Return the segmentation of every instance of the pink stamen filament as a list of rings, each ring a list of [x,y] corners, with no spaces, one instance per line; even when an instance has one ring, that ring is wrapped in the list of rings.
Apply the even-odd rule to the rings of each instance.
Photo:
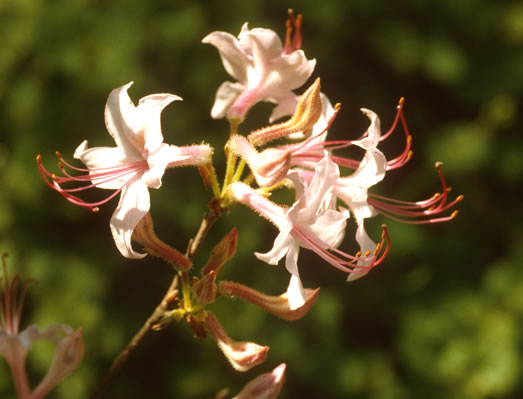
[[[329,245],[314,235],[296,227],[293,227],[292,232],[293,236],[306,246],[305,247],[310,249],[316,253],[323,259],[333,266],[346,273],[365,273],[383,261],[389,251],[390,245],[390,239],[385,225],[383,227],[382,241],[377,245],[373,255],[367,254],[363,256],[353,255],[348,254],[336,248]],[[358,265],[358,262],[370,263],[366,265]],[[382,251],[386,240],[386,248]],[[341,257],[335,255],[335,253],[341,256]],[[380,257],[377,255],[381,253]]]
[[[409,132],[403,112],[404,97],[402,97],[399,102],[396,115],[392,125],[386,133],[382,135],[379,139],[380,142],[388,138],[393,133],[396,128],[398,121],[401,120],[406,139],[406,144],[401,154],[387,162],[386,170],[392,170],[403,166],[409,161],[412,155],[411,147],[412,145],[412,137]],[[338,165],[352,169],[356,169],[360,166],[360,161],[350,159],[336,156],[331,157]],[[340,141],[324,142],[326,149],[332,150],[344,148],[352,145],[353,141],[348,140],[346,141]],[[358,139],[360,140],[368,135],[368,130]]]
[[[427,200],[414,202],[394,200],[389,198],[369,193],[368,204],[373,206],[383,214],[391,219],[405,223],[414,224],[423,224],[444,222],[452,219],[457,215],[457,211],[452,212],[450,216],[430,217],[446,211],[455,205],[463,199],[462,194],[447,204],[448,193],[451,189],[447,187],[441,168],[441,163],[437,163],[436,165],[442,186],[442,194],[436,194]],[[426,218],[419,220],[412,220],[407,218]]]
[[[40,172],[47,185],[59,193],[70,202],[76,205],[84,207],[94,212],[99,211],[98,206],[102,205],[109,201],[116,196],[132,181],[140,174],[147,170],[148,166],[146,161],[139,161],[119,166],[91,169],[78,168],[64,161],[60,154],[57,151],[57,155],[60,161],[59,166],[64,176],[58,176],[46,170],[42,164],[40,155],[36,158]],[[70,193],[87,190],[124,177],[130,176],[123,181],[121,187],[104,199],[96,202],[87,202]],[[89,184],[79,187],[64,189],[60,185],[70,182],[92,182]],[[66,171],[65,166],[75,171],[87,173],[79,176],[73,176]]]
[[[404,116],[403,111],[404,98],[402,96],[397,107],[398,110],[395,119],[391,128],[380,138],[380,142],[385,139],[394,131],[398,121],[398,117],[400,117],[403,128],[405,134],[406,142],[403,152],[397,157],[387,162],[387,170],[392,170],[401,167],[407,163],[410,159],[412,155],[411,147],[412,143],[412,136],[410,135],[408,127]]]

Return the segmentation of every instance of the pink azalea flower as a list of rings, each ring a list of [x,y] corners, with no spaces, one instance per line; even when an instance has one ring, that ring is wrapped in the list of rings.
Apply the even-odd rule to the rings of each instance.
[[[331,154],[331,158],[337,165],[355,169],[352,174],[338,178],[333,188],[333,195],[343,201],[350,210],[357,224],[356,238],[362,254],[374,252],[378,246],[367,234],[364,227],[364,220],[380,213],[392,219],[406,223],[417,224],[443,222],[453,219],[457,214],[457,210],[446,216],[440,215],[462,200],[463,196],[459,196],[452,201],[448,201],[448,189],[441,170],[441,163],[436,163],[442,186],[442,192],[426,200],[413,202],[396,200],[368,192],[370,188],[383,180],[387,171],[396,169],[406,164],[411,157],[411,138],[402,111],[404,102],[401,98],[396,117],[392,126],[385,134],[381,134],[380,120],[373,111],[362,108],[362,112],[368,116],[371,122],[369,127],[361,139],[353,141],[333,141],[304,146],[302,152],[294,152],[290,164],[306,166],[306,162],[318,162],[317,147],[332,150],[353,145],[358,146],[365,150],[365,155],[361,161],[341,157]],[[388,161],[385,156],[376,146],[391,135],[400,119],[406,136],[405,147],[401,154]],[[315,175],[312,171],[304,169],[299,171],[304,180],[311,181]],[[361,277],[365,274],[362,270],[349,274],[348,281]],[[360,260],[357,265],[364,266],[369,265],[369,260]]]
[[[234,183],[231,187],[232,196],[239,202],[248,206],[273,223],[280,231],[271,250],[265,254],[255,253],[258,258],[269,264],[276,265],[285,256],[285,265],[291,276],[287,294],[291,310],[302,306],[306,301],[306,293],[300,279],[297,263],[299,249],[303,247],[312,250],[329,263],[339,269],[347,273],[360,273],[369,269],[380,263],[386,253],[388,246],[385,250],[385,254],[379,258],[377,249],[373,255],[367,254],[363,257],[346,254],[336,248],[344,237],[346,221],[349,215],[347,211],[334,209],[333,202],[332,189],[339,177],[338,167],[326,155],[317,165],[314,176],[310,182],[303,179],[298,171],[291,171],[287,177],[294,183],[296,194],[296,200],[290,208],[284,208],[277,205],[243,183]],[[357,263],[363,261],[368,263],[363,266]]]
[[[74,156],[86,165],[87,169],[77,168],[65,162],[57,152],[60,161],[59,165],[65,176],[57,176],[49,172],[43,166],[39,155],[37,159],[41,174],[49,186],[57,191],[72,203],[97,211],[99,206],[121,193],[120,200],[110,222],[111,231],[117,247],[124,256],[130,258],[141,258],[146,255],[136,252],[131,246],[131,236],[137,224],[150,209],[150,200],[148,188],[160,189],[162,177],[166,168],[179,166],[204,164],[210,161],[212,149],[206,144],[180,147],[164,143],[159,116],[166,105],[182,98],[171,94],[154,94],[142,98],[136,107],[126,93],[132,82],[110,92],[105,110],[105,119],[107,130],[116,142],[116,147],[102,147],[88,148],[87,141],[83,141],[75,151]],[[76,193],[94,187],[115,190],[109,197],[97,202],[86,202],[77,197]],[[71,182],[87,184],[81,187],[64,188],[63,185]],[[66,171],[66,167],[84,175],[74,176]]]
[[[215,102],[210,115],[216,119],[227,117],[232,120],[243,121],[249,109],[259,101],[271,102],[277,104],[271,115],[271,121],[293,113],[297,102],[296,95],[291,91],[304,84],[311,75],[315,66],[315,60],[308,60],[301,48],[301,35],[299,31],[299,24],[296,24],[296,35],[299,39],[287,44],[284,48],[280,39],[274,31],[267,29],[259,28],[249,29],[246,22],[242,27],[241,31],[237,38],[228,33],[219,31],[210,33],[201,42],[211,44],[217,48],[226,71],[238,82],[224,82],[218,89]]]

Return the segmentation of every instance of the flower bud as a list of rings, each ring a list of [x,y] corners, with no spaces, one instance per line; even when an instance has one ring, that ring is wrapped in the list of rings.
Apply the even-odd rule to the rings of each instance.
[[[202,271],[202,275],[206,275],[213,271],[217,276],[221,271],[225,263],[230,260],[236,251],[237,245],[238,234],[236,228],[233,228],[230,233],[223,237],[222,239],[213,249],[207,264]]]
[[[191,287],[193,296],[198,302],[201,306],[205,306],[215,301],[217,288],[216,287],[216,273],[211,270],[210,272],[204,275],[202,279],[198,279],[196,278]]]
[[[251,133],[248,138],[251,143],[256,146],[262,145],[279,138],[298,132],[304,132],[312,128],[322,114],[322,104],[320,96],[320,80],[318,77],[313,84],[303,93],[299,100],[294,113],[290,119],[284,122],[259,129]]]
[[[133,233],[132,238],[135,241],[143,245],[147,252],[151,255],[159,257],[165,260],[178,270],[183,271],[188,271],[191,267],[191,261],[177,250],[171,247],[159,239],[156,235],[154,231],[153,221],[150,213],[147,213],[138,223]]]
[[[313,304],[317,299],[319,294],[320,288],[314,289],[305,289],[305,304],[298,308],[291,310],[287,293],[277,296],[270,296],[259,292],[251,288],[238,283],[227,281],[221,281],[218,287],[218,291],[221,295],[238,298],[254,304],[283,319],[290,320],[297,320],[305,316],[308,312]]]
[[[284,375],[286,368],[286,364],[282,363],[271,372],[262,374],[250,381],[238,395],[232,399],[273,399],[277,398],[283,386],[284,380]]]
[[[234,341],[228,336],[221,325],[212,313],[208,312],[205,323],[207,328],[216,341],[218,346],[222,351],[226,358],[237,371],[247,371],[253,367],[264,362],[266,358],[269,347],[267,346],[261,346],[255,343],[241,341],[243,342]]]

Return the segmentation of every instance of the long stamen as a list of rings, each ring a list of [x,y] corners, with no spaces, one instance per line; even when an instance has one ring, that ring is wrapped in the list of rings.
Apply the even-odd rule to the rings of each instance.
[[[376,247],[373,254],[369,251],[361,256],[361,254],[351,255],[329,245],[322,240],[315,236],[307,233],[299,228],[294,227],[292,231],[295,236],[309,248],[319,255],[323,259],[336,268],[347,273],[365,273],[383,261],[389,251],[390,245],[390,237],[384,224],[383,227],[382,240]],[[358,264],[359,262],[368,263],[364,265]]]
[[[401,97],[398,103],[397,108],[397,112],[394,120],[393,123],[387,132],[381,135],[379,141],[383,141],[385,140],[392,134],[396,127],[397,123],[400,118],[401,115],[403,115],[403,112],[402,112],[405,100],[404,97]]]
[[[396,169],[402,166],[408,162],[412,156],[411,146],[412,144],[412,136],[410,135],[408,127],[404,116],[403,109],[404,104],[405,100],[404,97],[401,97],[397,106],[397,112],[393,123],[391,127],[385,134],[380,137],[380,141],[387,139],[392,133],[395,129],[399,120],[400,120],[405,134],[406,141],[404,149],[400,155],[392,159],[387,162],[387,170],[391,170]]]
[[[57,176],[53,175],[52,178],[58,184],[68,183],[73,181],[78,182],[90,182],[94,180],[97,182],[88,185],[69,189],[62,189],[63,191],[70,192],[82,191],[88,189],[99,186],[114,180],[119,179],[129,174],[136,175],[137,171],[142,169],[142,165],[138,164],[132,167],[132,165],[114,169],[114,173],[105,172],[99,173],[93,173],[88,175],[78,176],[73,176],[68,173],[62,165],[58,165],[65,177]],[[105,176],[105,180],[101,179]]]
[[[47,185],[59,193],[70,202],[76,205],[84,207],[94,212],[99,210],[99,206],[104,204],[112,199],[116,196],[130,183],[141,173],[148,168],[147,161],[140,161],[118,166],[92,169],[78,168],[66,162],[58,151],[56,154],[59,160],[59,167],[64,176],[58,176],[46,170],[42,163],[40,154],[36,158],[39,169],[42,176]],[[121,186],[103,200],[92,202],[87,202],[72,194],[78,192],[101,186],[112,181],[121,181]],[[71,182],[84,183],[90,183],[79,187],[69,188],[64,188],[60,185],[66,184]],[[78,172],[84,173],[83,175],[73,176],[66,169],[66,167]]]
[[[282,54],[289,54],[301,48],[302,42],[301,28],[302,18],[302,13],[295,16],[293,10],[289,8],[288,13],[289,16],[286,21],[286,31],[285,44],[283,49]]]
[[[385,197],[369,193],[368,204],[373,206],[381,213],[391,219],[405,223],[412,224],[423,224],[444,222],[454,219],[458,213],[457,209],[447,216],[432,217],[446,211],[464,199],[463,195],[460,195],[450,202],[447,202],[448,194],[451,190],[446,183],[441,168],[443,163],[439,162],[436,164],[442,187],[442,194],[438,193],[426,200],[422,201],[412,202],[395,200]]]

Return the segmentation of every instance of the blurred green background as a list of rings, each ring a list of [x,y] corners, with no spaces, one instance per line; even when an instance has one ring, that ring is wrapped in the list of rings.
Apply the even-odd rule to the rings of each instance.
[[[304,14],[303,47],[307,56],[318,60],[313,77],[321,77],[323,90],[333,102],[343,102],[342,111],[330,131],[331,137],[358,138],[368,124],[358,108],[367,107],[379,113],[384,127],[391,125],[399,96],[406,96],[405,112],[413,138],[414,157],[406,167],[392,172],[374,191],[400,199],[417,200],[430,196],[440,187],[433,162],[443,160],[445,175],[455,194],[465,194],[457,220],[442,225],[407,226],[379,217],[368,225],[372,236],[378,237],[380,224],[387,221],[393,244],[386,262],[363,279],[347,284],[343,275],[306,250],[301,253],[300,266],[305,286],[322,286],[319,300],[305,319],[287,323],[239,301],[220,300],[211,307],[231,336],[239,340],[252,340],[271,347],[267,361],[244,375],[233,371],[210,338],[203,342],[195,341],[188,326],[182,323],[150,335],[106,393],[106,398],[209,398],[224,386],[236,393],[251,378],[284,362],[288,363],[287,380],[281,398],[523,398],[522,338],[523,316],[523,233],[520,189],[523,179],[522,101],[523,87],[523,2],[477,0],[403,1],[356,0],[283,2],[272,0],[256,1],[2,0],[0,4],[0,252],[9,252],[8,267],[40,280],[29,292],[23,324],[37,323],[41,328],[56,321],[83,328],[87,351],[83,365],[49,396],[53,398],[86,398],[116,356],[153,309],[170,282],[171,272],[166,264],[150,256],[141,261],[123,259],[116,249],[107,226],[116,201],[95,214],[71,205],[42,182],[35,161],[36,154],[42,154],[46,167],[57,171],[54,151],[59,150],[69,160],[76,146],[87,137],[91,146],[114,144],[104,128],[103,111],[109,91],[133,80],[130,96],[135,102],[145,94],[172,92],[185,99],[166,108],[161,118],[166,142],[179,145],[206,142],[214,145],[216,165],[221,172],[228,123],[209,118],[217,86],[228,78],[215,49],[199,42],[210,31],[222,30],[237,34],[245,20],[253,27],[268,27],[283,35],[287,6]],[[284,267],[270,267],[255,259],[253,251],[268,251],[276,234],[275,228],[239,206],[217,224],[195,263],[199,268],[206,260],[209,249],[235,225],[239,231],[239,251],[221,276],[276,295],[285,290],[289,277]],[[167,171],[162,190],[151,192],[153,214],[159,236],[182,250],[196,230],[209,198],[194,168]],[[53,348],[41,342],[30,354],[29,365],[34,383],[45,372]],[[248,127],[264,125],[272,107],[262,104],[249,113]],[[0,398],[14,398],[8,368],[0,361]],[[402,143],[400,134],[382,149],[394,157]],[[355,251],[350,229],[343,249]]]

